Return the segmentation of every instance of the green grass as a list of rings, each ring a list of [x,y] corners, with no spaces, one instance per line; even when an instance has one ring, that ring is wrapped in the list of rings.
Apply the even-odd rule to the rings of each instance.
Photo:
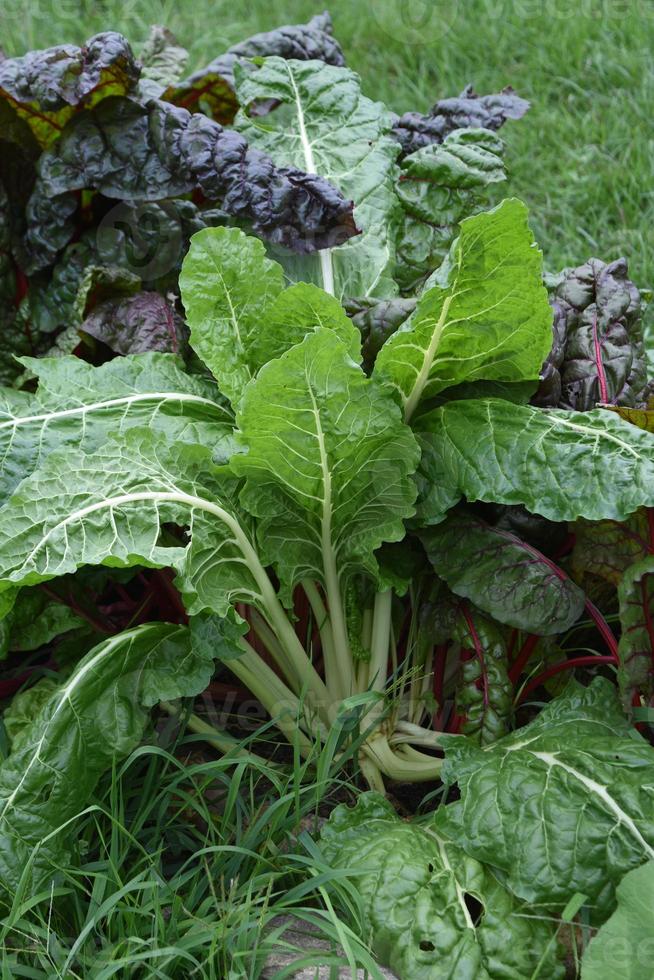
[[[390,0],[334,0],[329,7],[349,64],[362,75],[365,91],[399,111],[428,108],[437,98],[456,93],[470,80],[482,91],[494,91],[509,83],[534,104],[527,118],[504,129],[510,147],[511,191],[529,203],[534,227],[551,270],[596,255],[607,260],[625,254],[638,285],[651,287],[654,277],[654,130],[650,122],[654,95],[654,9],[648,0]],[[137,43],[145,37],[149,23],[166,23],[191,51],[191,67],[199,66],[233,42],[253,32],[305,20],[323,5],[302,0],[249,0],[245,3],[208,0],[32,0],[19,4],[0,2],[0,37],[8,55],[61,42],[80,42],[97,30],[117,29]],[[418,19],[424,11],[424,24],[413,30],[405,12]]]
[[[315,755],[312,770],[298,759],[293,769],[270,765],[259,757],[215,758],[190,736],[177,745],[164,730],[157,743],[141,747],[104,779],[88,809],[62,831],[76,841],[77,855],[69,867],[63,869],[58,885],[39,894],[18,890],[9,906],[0,905],[0,980],[65,978],[69,980],[105,980],[128,977],[137,980],[256,980],[272,950],[296,950],[281,933],[275,917],[292,915],[300,932],[311,925],[334,950],[340,944],[346,955],[324,952],[297,953],[307,967],[325,963],[365,967],[373,979],[380,975],[356,928],[361,922],[360,901],[348,875],[327,869],[311,836],[317,815],[350,794],[334,757],[339,747],[338,734]],[[270,730],[256,736],[260,739],[272,738]]]

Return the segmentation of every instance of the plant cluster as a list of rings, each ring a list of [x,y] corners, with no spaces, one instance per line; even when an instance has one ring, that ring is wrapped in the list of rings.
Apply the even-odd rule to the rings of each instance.
[[[0,767],[0,872],[6,892],[42,889],[74,854],[73,824],[105,772],[144,740],[154,706],[201,694],[219,663],[260,701],[281,733],[306,761],[339,730],[339,753],[356,744],[356,767],[370,788],[353,809],[336,809],[321,835],[326,858],[354,872],[374,952],[403,978],[563,976],[557,925],[580,914],[595,928],[612,914],[623,876],[654,857],[654,806],[647,776],[654,754],[644,731],[654,690],[654,425],[641,324],[641,298],[622,261],[592,259],[557,276],[546,275],[523,202],[509,198],[484,211],[505,172],[500,126],[523,115],[528,104],[512,92],[441,100],[429,113],[398,116],[365,96],[323,16],[250,39],[183,80],[181,48],[167,32],[155,31],[137,62],[119,34],[96,35],[84,49],[62,47],[0,62],[3,127],[3,344],[7,353],[0,416],[0,625],[4,652],[15,663],[44,665],[51,673],[16,696],[3,715],[9,750]],[[398,820],[383,796],[388,781],[443,783],[441,806],[413,825]],[[226,735],[213,732],[212,743],[234,751]],[[537,712],[528,697],[537,692],[549,702]],[[136,260],[130,229],[144,237]]]

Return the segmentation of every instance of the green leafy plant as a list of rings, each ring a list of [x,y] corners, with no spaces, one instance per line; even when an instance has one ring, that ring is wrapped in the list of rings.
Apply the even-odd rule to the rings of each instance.
[[[345,66],[324,20],[248,41],[198,76],[181,81],[177,46],[165,35],[152,38],[146,82],[126,76],[127,92],[96,102],[93,85],[69,98],[60,135],[34,133],[38,91],[18,100],[10,79],[27,67],[17,58],[0,66],[14,127],[42,140],[36,180],[7,225],[14,273],[40,271],[11,313],[12,331],[27,310],[70,310],[104,346],[70,357],[63,332],[55,356],[19,358],[0,405],[0,618],[2,653],[34,656],[7,694],[49,671],[8,710],[6,757],[0,766],[0,864],[8,893],[41,888],[70,861],[75,839],[63,833],[91,797],[104,772],[143,740],[153,706],[178,714],[177,700],[201,694],[218,666],[254,696],[305,765],[323,745],[378,793],[335,815],[322,840],[332,864],[365,853],[357,878],[367,930],[379,957],[406,977],[451,976],[456,963],[488,977],[559,975],[556,923],[584,905],[595,926],[609,916],[621,876],[652,856],[654,830],[645,773],[653,750],[632,725],[648,718],[654,652],[650,615],[654,448],[638,294],[623,263],[589,263],[547,280],[523,203],[513,198],[480,210],[505,172],[497,128],[528,108],[514,93],[443,101],[427,116],[398,116],[363,95],[358,77]],[[95,251],[109,200],[123,201],[129,218],[161,211],[179,246],[165,276],[134,275],[124,257],[101,264]],[[461,795],[415,827],[398,821],[379,796],[390,782],[436,782]],[[188,726],[223,752],[238,753],[232,738],[193,715]],[[392,876],[399,860],[411,879],[379,895],[378,876]],[[555,698],[537,715],[524,705],[535,690]],[[74,241],[78,219],[93,227]],[[434,930],[447,932],[447,947],[435,944]]]

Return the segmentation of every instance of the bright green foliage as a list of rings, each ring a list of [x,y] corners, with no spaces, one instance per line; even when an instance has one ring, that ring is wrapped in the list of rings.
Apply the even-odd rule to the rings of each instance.
[[[622,880],[616,889],[617,909],[592,939],[583,956],[581,970],[581,980],[605,980],[609,977],[613,980],[650,980],[652,973],[652,937],[654,930],[654,861],[649,861],[641,867],[630,871]]]
[[[374,576],[377,568],[372,552],[385,541],[400,540],[404,535],[402,519],[412,515],[415,487],[410,477],[418,462],[418,447],[410,430],[405,426],[391,396],[364,376],[334,332],[320,328],[282,357],[269,363],[245,392],[236,420],[249,451],[232,462],[232,470],[248,479],[241,501],[257,519],[258,545],[265,564],[273,564],[288,593],[302,578],[317,578],[330,588],[332,578],[344,580],[354,572],[364,570]]]
[[[177,567],[190,612],[199,612],[205,607],[224,614],[234,600],[257,602],[258,589],[251,569],[243,559],[243,550],[250,547],[247,531],[241,526],[234,479],[212,464],[209,449],[174,443],[141,429],[128,433],[124,441],[107,444],[92,455],[69,451],[53,454],[39,471],[23,482],[9,504],[0,532],[0,564],[4,583],[33,584],[89,565]],[[189,546],[162,540],[162,524],[168,522],[192,526],[192,540]],[[71,487],[71,472],[76,476]]]
[[[625,718],[613,684],[597,677],[587,689],[572,683],[565,694],[546,706],[531,723],[484,749],[458,736],[443,736],[446,758],[443,779],[459,783],[462,801],[446,809],[450,830],[467,853],[501,871],[508,887],[526,901],[563,907],[574,892],[582,892],[599,915],[610,909],[614,887],[625,872],[654,856],[654,801],[648,784],[654,762],[654,749],[638,736]]]
[[[551,925],[534,916],[502,886],[489,869],[467,855],[434,823],[409,824],[397,818],[391,805],[377,793],[362,794],[353,808],[339,805],[321,831],[321,848],[330,865],[352,872],[364,904],[366,920],[377,956],[404,980],[500,980],[528,980],[550,941],[551,949],[546,958],[548,978],[563,977],[562,967],[557,963]]]
[[[150,353],[138,357],[116,359],[96,368],[75,357],[23,359],[24,363],[39,380],[36,394],[5,389],[0,392],[0,501],[4,502],[20,481],[41,465],[53,450],[67,447],[92,452],[110,436],[117,436],[135,426],[146,426],[187,443],[195,442],[213,446],[216,458],[227,458],[234,449],[233,422],[214,383],[187,374],[180,359],[173,355]]]
[[[0,766],[0,866],[4,887],[16,887],[22,878],[35,890],[69,854],[71,834],[68,824],[85,806],[98,779],[116,757],[127,755],[141,741],[149,716],[149,708],[162,699],[193,695],[204,689],[212,673],[212,660],[198,658],[191,649],[189,635],[186,628],[159,623],[138,628],[104,641],[81,660],[71,677],[48,699],[28,730],[23,731],[17,749]]]
[[[588,412],[549,411],[509,403],[499,399],[451,401],[418,419],[423,452],[421,467],[424,498],[420,512],[426,522],[437,523],[460,498],[524,505],[528,510],[555,521],[611,518],[619,521],[641,506],[654,504],[654,436],[620,419],[616,414],[599,409]]]
[[[266,258],[264,246],[258,239],[247,236],[237,228],[213,228],[202,231],[193,236],[190,250],[184,262],[180,276],[180,287],[191,332],[191,344],[216,377],[221,391],[236,405],[245,386],[255,373],[249,355],[249,347],[260,326],[266,309],[283,288],[283,272],[279,265]]]
[[[382,382],[393,386],[401,396],[407,418],[411,417],[420,400],[461,382],[481,379],[514,382],[536,378],[551,344],[551,313],[542,281],[541,256],[527,222],[527,210],[522,202],[508,199],[494,209],[463,221],[449,260],[438,273],[437,282],[424,292],[414,314],[385,344],[377,358],[374,375]]]
[[[480,608],[500,622],[517,628],[544,635],[564,632],[576,622],[584,607],[584,593],[566,574],[535,548],[511,533],[491,526],[473,515],[457,512],[449,516],[445,521],[421,535],[434,569],[457,595],[470,599]]]
[[[394,254],[392,226],[399,209],[394,189],[395,163],[400,147],[390,134],[393,117],[381,103],[372,101],[361,94],[358,76],[352,71],[314,61],[303,62],[270,56],[254,71],[236,66],[236,92],[242,108],[235,121],[236,128],[255,146],[267,153],[278,166],[294,166],[325,177],[355,203],[354,218],[362,233],[345,245],[340,244],[337,232],[333,236],[334,247],[316,256],[298,257],[289,254],[279,257],[292,279],[313,281],[340,298],[350,296],[388,296],[397,290],[393,280]],[[280,101],[281,109],[260,119],[247,113],[252,106],[270,100]]]

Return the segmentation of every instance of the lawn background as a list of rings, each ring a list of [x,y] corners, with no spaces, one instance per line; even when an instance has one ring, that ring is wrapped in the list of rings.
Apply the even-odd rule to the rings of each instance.
[[[343,46],[348,64],[362,75],[364,92],[399,111],[428,109],[436,99],[458,93],[469,81],[482,93],[495,91],[509,83],[533,104],[526,118],[503,129],[509,148],[510,192],[524,199],[531,209],[531,220],[551,271],[595,255],[606,260],[627,255],[632,276],[641,287],[654,285],[654,125],[654,0],[439,0],[331,0],[334,31]],[[62,0],[0,1],[0,43],[8,56],[61,42],[80,43],[97,31],[112,29],[123,32],[137,47],[146,36],[150,23],[166,24],[190,51],[188,71],[200,66],[246,35],[287,23],[304,22],[323,5],[299,0],[179,0],[175,3],[164,0]]]

